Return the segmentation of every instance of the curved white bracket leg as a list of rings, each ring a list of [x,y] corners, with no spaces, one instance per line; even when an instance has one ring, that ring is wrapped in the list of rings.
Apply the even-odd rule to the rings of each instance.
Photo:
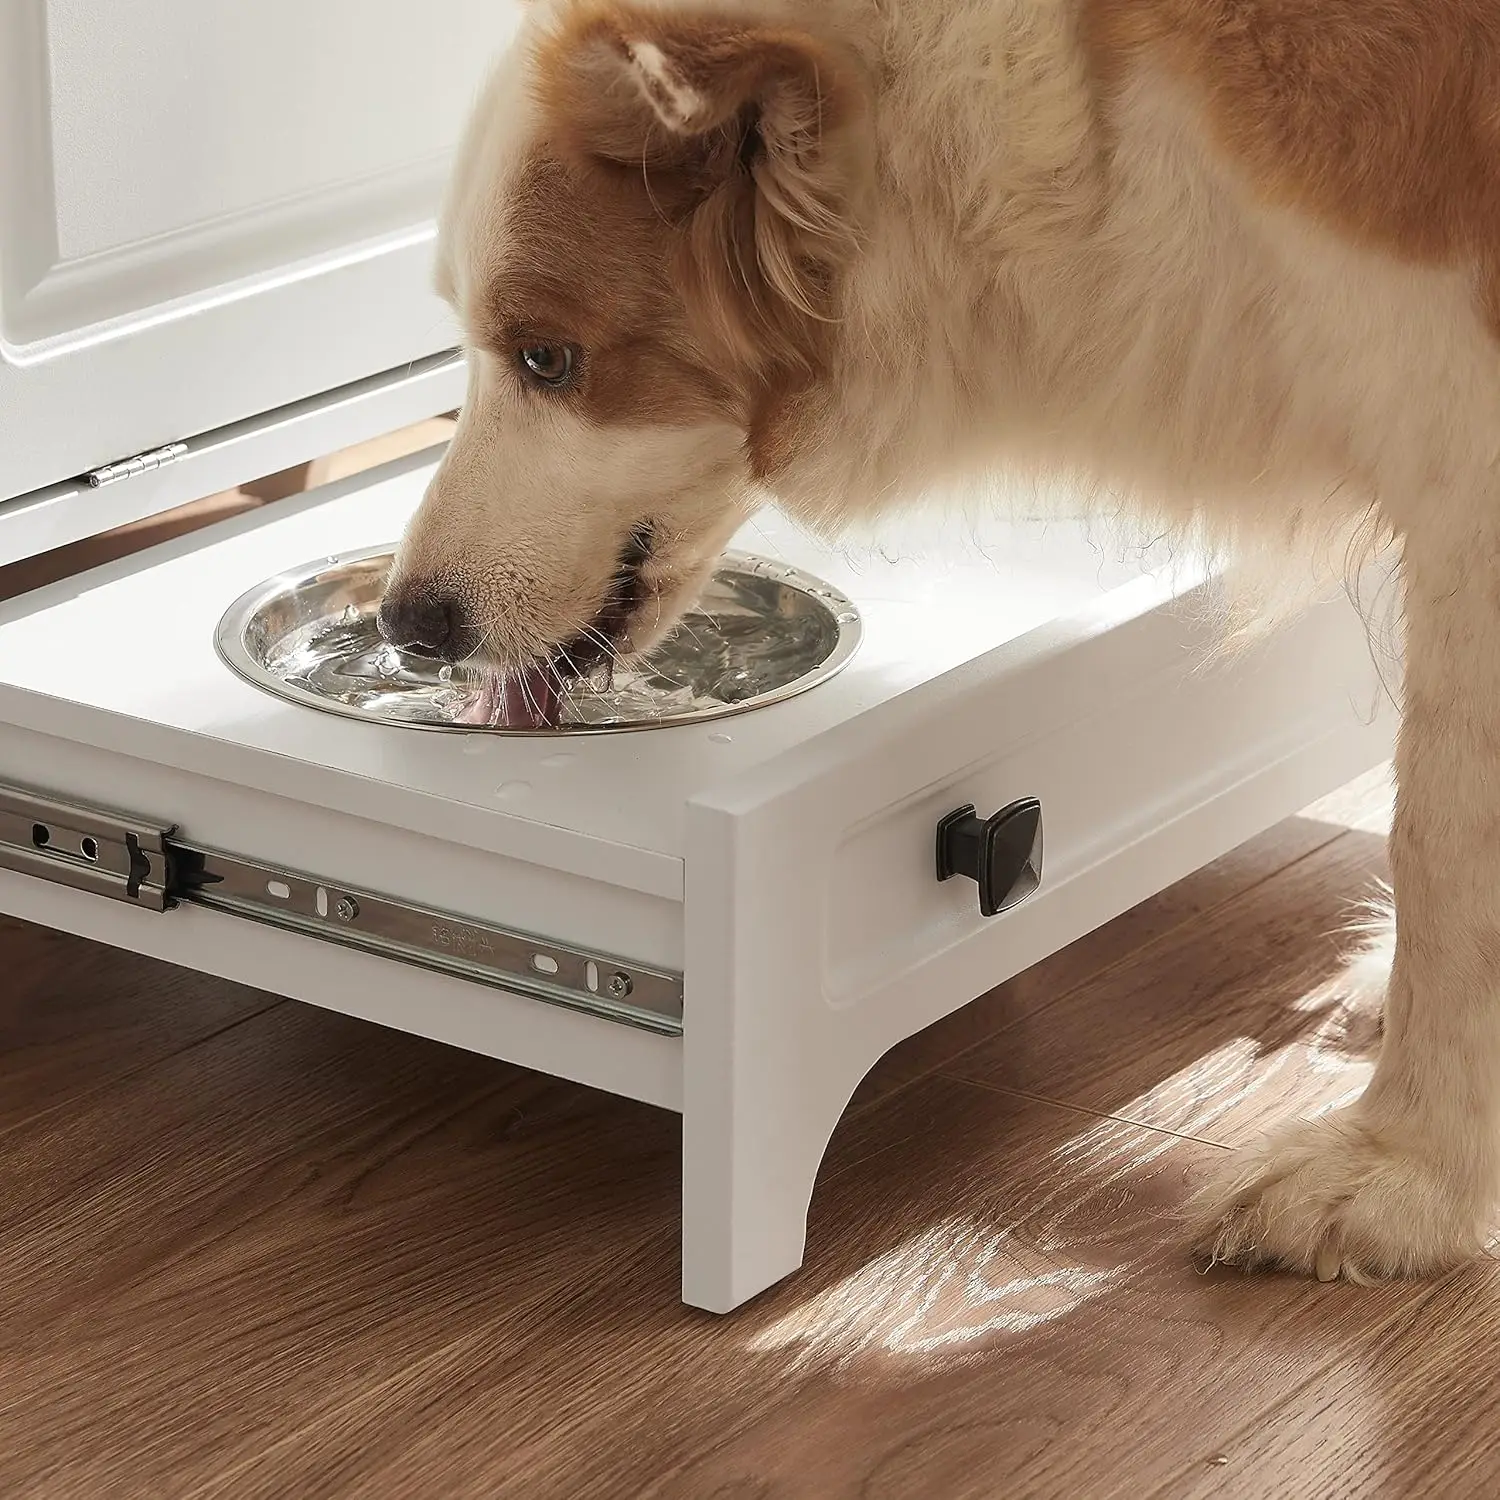
[[[685,1303],[713,1312],[727,1313],[798,1269],[803,1261],[809,1204],[824,1152],[859,1078],[819,1078],[777,1059],[774,1052],[758,1050],[755,1059],[723,1058],[723,1066],[705,1066],[706,1059],[696,1052],[687,1072],[683,1126],[683,1171],[682,1293]]]

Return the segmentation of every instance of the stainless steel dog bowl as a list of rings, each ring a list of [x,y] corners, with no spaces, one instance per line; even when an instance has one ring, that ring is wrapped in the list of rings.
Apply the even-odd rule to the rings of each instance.
[[[310,708],[358,719],[435,731],[513,734],[583,734],[663,727],[716,719],[785,700],[830,679],[852,658],[861,638],[860,615],[850,600],[821,581],[785,564],[747,554],[727,553],[701,599],[674,632],[640,661],[616,669],[609,685],[577,681],[567,686],[556,727],[480,725],[458,721],[477,696],[462,670],[397,650],[381,640],[375,619],[394,551],[384,547],[329,557],[278,575],[241,596],[225,613],[215,634],[218,651],[228,666],[255,686]]]

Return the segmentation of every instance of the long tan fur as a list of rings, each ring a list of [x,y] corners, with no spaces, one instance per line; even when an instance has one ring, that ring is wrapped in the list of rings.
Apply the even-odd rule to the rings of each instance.
[[[1364,1099],[1334,1116],[1290,1127],[1242,1157],[1201,1202],[1201,1246],[1228,1259],[1362,1278],[1438,1271],[1481,1243],[1500,1172],[1500,8],[1482,0],[560,0],[537,4],[474,117],[445,212],[440,276],[471,334],[472,386],[457,437],[405,542],[396,586],[439,589],[462,609],[501,663],[544,654],[599,619],[626,538],[650,529],[639,610],[613,644],[643,646],[693,598],[721,545],[766,490],[807,522],[832,529],[871,520],[938,484],[978,484],[997,472],[1068,476],[1100,506],[1149,513],[1251,558],[1331,556],[1388,533],[1403,550],[1406,675],[1392,859],[1398,926],[1381,1061]],[[518,351],[536,345],[577,351],[574,375],[556,390],[528,385]]]

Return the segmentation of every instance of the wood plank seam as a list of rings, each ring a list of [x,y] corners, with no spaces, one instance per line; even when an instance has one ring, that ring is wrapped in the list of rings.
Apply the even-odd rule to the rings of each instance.
[[[1153,1122],[1146,1122],[1090,1107],[1077,1102],[1010,1086],[989,1083],[983,1080],[947,1073],[945,1066],[934,1071],[937,1077],[948,1083],[965,1084],[984,1091],[1063,1109],[1095,1119],[1138,1129],[1221,1151],[1234,1149],[1224,1143],[1188,1133],[1181,1132]]]
[[[200,1046],[223,1036],[241,1025],[253,1021],[290,1002],[280,997],[269,997],[267,1003],[222,1025],[133,1066],[127,1065],[84,1088],[55,1099],[47,1105],[0,1127],[0,1144],[24,1129],[49,1119],[61,1111],[76,1108],[113,1089],[121,1083],[142,1077]]]

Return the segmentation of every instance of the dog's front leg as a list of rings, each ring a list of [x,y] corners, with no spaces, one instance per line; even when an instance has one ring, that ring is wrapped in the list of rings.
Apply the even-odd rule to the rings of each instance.
[[[1352,1106],[1287,1127],[1238,1157],[1198,1197],[1199,1248],[1216,1258],[1356,1279],[1426,1274],[1445,1268],[1484,1242],[1500,1175],[1500,515],[1481,521],[1482,535],[1439,539],[1412,534],[1405,538],[1406,686],[1397,761],[1397,802],[1390,847],[1398,929],[1381,1053],[1367,1092]]]

